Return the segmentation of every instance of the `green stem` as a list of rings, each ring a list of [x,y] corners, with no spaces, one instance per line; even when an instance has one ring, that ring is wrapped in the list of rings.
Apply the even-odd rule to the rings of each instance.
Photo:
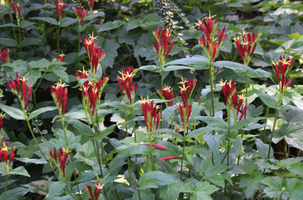
[[[67,136],[66,128],[64,124],[64,116],[60,115],[62,128],[63,128],[64,135],[66,142],[67,146],[69,146],[70,145],[68,141]]]
[[[183,131],[184,135],[183,133],[183,147],[182,151],[181,164],[181,168],[180,179],[182,182],[183,167],[184,158],[185,154],[185,150],[186,136],[188,133],[188,127],[187,129],[186,124]]]
[[[230,110],[228,109],[227,113],[228,111],[228,140],[227,149],[228,147],[227,152],[227,166],[229,166],[229,160],[230,154],[229,156],[230,152],[230,117],[231,117],[229,113]]]
[[[5,187],[3,195],[2,200],[4,200],[5,195],[7,190],[8,182],[9,175],[7,175],[6,178]]]
[[[129,177],[129,182],[130,186],[132,186],[131,182],[131,178],[130,165],[129,156],[127,159],[128,170],[127,168]]]
[[[19,47],[19,44],[20,44],[22,40],[21,36],[21,32],[19,20],[17,18],[18,28],[19,41],[18,45]],[[23,59],[22,47],[20,47],[19,48],[21,55],[21,59]]]
[[[164,75],[164,67],[161,67],[161,91],[160,89],[161,93],[161,96],[163,96],[162,89],[163,91],[163,83],[164,79],[163,81],[164,77],[163,79]],[[161,111],[160,109],[161,117],[160,124],[160,128],[162,128],[162,118],[163,120],[162,112],[163,108],[162,107],[162,102],[161,105]]]
[[[45,71],[40,78],[40,79],[37,86],[36,87],[33,91],[33,95],[34,101],[35,106],[37,106],[36,97],[36,91],[39,87],[43,79],[47,72],[48,71]]]
[[[269,159],[271,147],[272,144],[273,134],[275,127],[277,119],[279,112],[277,109],[275,116],[274,122],[271,133],[271,137],[269,142],[268,157]]]
[[[266,119],[264,123],[266,125],[267,123],[268,116],[269,112],[269,108],[267,105],[266,115]],[[266,130],[266,126],[265,126],[263,130],[263,136],[265,137]]]
[[[131,116],[132,118],[133,130],[135,143],[137,143],[136,132],[135,128],[135,124],[133,110],[133,105],[132,104],[130,105],[131,109]]]
[[[57,33],[58,31],[57,38],[57,44],[58,54],[60,54],[60,48],[59,44],[60,34],[60,24],[59,22],[58,27]]]
[[[149,142],[150,152],[151,166],[151,170],[154,171],[155,170],[154,167],[153,159],[152,150],[152,133],[149,133]]]

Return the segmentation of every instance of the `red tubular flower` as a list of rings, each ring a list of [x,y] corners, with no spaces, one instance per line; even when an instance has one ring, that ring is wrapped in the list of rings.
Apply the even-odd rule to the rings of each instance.
[[[170,100],[169,102],[165,102],[166,106],[172,106],[173,102],[173,99],[174,95],[172,90],[170,86],[169,85],[168,83],[165,87],[165,84],[163,88],[162,87],[162,91],[161,93],[161,89],[157,89],[157,91],[161,98],[165,99],[166,100]]]
[[[10,0],[10,2],[12,6],[15,13],[16,19],[19,20],[20,20],[21,12],[21,2],[20,2],[15,5],[15,2],[12,0]],[[17,4],[17,9],[16,7]]]
[[[119,72],[121,76],[119,77],[118,75],[117,78],[118,84],[122,95],[124,99],[126,94],[129,100],[130,104],[132,104],[132,94],[133,96],[136,94],[137,88],[138,86],[136,82],[135,87],[132,82],[132,78],[133,78],[135,74],[134,72],[134,68],[132,67],[124,67],[123,65],[122,70],[122,72]]]
[[[57,152],[55,147],[53,151],[53,153],[51,150],[46,153],[49,155],[53,160],[54,158],[54,160],[57,164]]]
[[[60,147],[58,157],[58,161],[57,158],[57,152],[55,147],[53,153],[51,150],[47,152],[48,154],[58,166],[59,168],[60,173],[62,173],[62,176],[64,180],[65,178],[65,169],[66,163],[68,156],[69,152],[67,150],[64,154],[63,149],[64,148]],[[58,165],[59,163],[60,165],[60,166]]]
[[[5,63],[9,62],[9,49],[7,48],[3,49],[1,49],[0,52],[0,59]]]
[[[60,83],[56,83],[56,85],[53,85],[49,88],[51,88],[51,94],[55,103],[57,105],[59,112],[62,114],[63,118],[65,114],[65,110],[68,94],[68,89],[63,87],[68,86],[64,83],[65,84]]]
[[[192,111],[192,104],[188,105],[189,104],[179,104],[178,106],[179,114],[180,114],[183,127],[183,129],[185,129],[187,125],[188,121]]]
[[[146,125],[148,133],[159,128],[158,127],[160,121],[161,113],[157,113],[157,106],[155,105],[153,105],[153,101],[143,100],[142,105],[141,103],[142,110]]]
[[[218,30],[218,38],[219,42],[214,40],[216,39],[214,37],[217,26],[217,18],[213,23],[213,17],[207,17],[200,20],[198,22],[199,27],[200,25],[201,31],[202,29],[204,33],[202,36],[198,41],[198,42],[204,50],[206,53],[208,58],[213,60],[212,61],[214,62],[216,56],[220,45],[221,45],[226,38],[227,37],[227,33],[225,33],[225,31],[226,27],[223,28],[221,32],[221,29]]]
[[[82,23],[82,22],[85,17],[86,19],[87,13],[88,15],[88,10],[84,9],[82,9],[80,5],[75,6],[77,7],[73,7],[74,12],[75,11],[78,21],[80,28]]]
[[[3,126],[5,115],[6,114],[0,113],[0,132],[2,127]]]
[[[9,165],[8,163],[9,167],[11,163],[14,158],[15,154],[15,147],[13,147],[11,154],[10,152],[9,161]]]
[[[56,1],[55,4],[57,10],[58,18],[58,22],[60,25],[60,22],[63,10],[66,4],[67,3],[62,2],[64,1],[58,0],[60,1]]]
[[[2,148],[0,150],[0,162],[4,162],[6,164],[7,163],[8,153],[8,149],[5,142],[3,140],[2,144]]]
[[[86,184],[86,188],[88,191],[91,198],[91,200],[98,200],[100,194],[103,187],[103,185],[100,185],[100,181],[98,181],[95,186],[95,189],[93,194],[91,186]]]
[[[285,88],[286,88],[292,83],[293,79],[294,78],[288,79],[287,75],[289,70],[290,70],[294,60],[295,59],[291,58],[287,57],[287,58],[281,56],[279,61],[277,62],[273,62],[275,69],[276,74],[278,81],[279,87],[281,92],[283,93]],[[281,77],[280,75],[281,73]]]
[[[262,34],[261,33],[257,34],[254,33],[254,31],[251,35],[248,31],[247,33],[243,31],[242,36],[241,38],[240,36],[234,38],[235,43],[236,41],[236,46],[241,57],[245,65],[248,65],[253,54],[256,48],[256,44],[258,39],[260,38]],[[240,41],[241,39],[242,38],[242,41]]]
[[[61,62],[64,62],[65,54],[62,53],[57,56],[57,60]]]
[[[161,158],[160,160],[165,161],[173,159],[180,158],[183,156],[181,155],[177,156],[169,156]]]
[[[91,13],[92,12],[94,5],[95,0],[88,0],[88,5],[90,9]]]
[[[106,54],[102,49],[97,47],[98,46],[94,44],[94,40],[98,37],[94,37],[93,35],[89,37],[89,38],[85,36],[82,40],[85,48],[88,54],[90,64],[93,76],[94,75],[96,74],[97,67],[99,62],[104,58]]]
[[[152,146],[158,149],[165,150],[163,149],[167,149],[167,147],[156,144],[152,144]],[[141,142],[142,145],[146,145],[148,146],[151,144],[147,143]]]
[[[247,110],[247,106],[249,105],[246,104],[243,109],[241,115],[239,119],[240,122],[241,120],[245,114]]]
[[[27,109],[28,102],[31,94],[31,85],[27,86],[27,79],[23,77],[21,80],[20,79],[17,73],[16,74],[16,80],[14,80],[11,76],[11,78],[7,83],[12,92],[16,94],[21,100],[21,102],[24,108]],[[21,90],[20,80],[22,82],[22,92]]]
[[[170,34],[171,36],[171,31],[168,31],[165,26],[164,28],[161,29],[161,33],[159,29],[158,29],[155,31],[153,31],[153,34],[155,38],[154,45],[154,46],[156,49],[158,56],[160,66],[161,65],[165,64],[167,57],[174,43],[174,41],[173,39],[168,47],[169,40]]]
[[[179,87],[180,89],[180,93],[183,103],[183,104],[187,104],[189,99],[191,98],[192,93],[197,81],[197,79],[186,78],[185,82],[184,80],[183,82],[183,77],[181,83],[180,81],[181,87]],[[188,90],[188,94],[187,92]]]

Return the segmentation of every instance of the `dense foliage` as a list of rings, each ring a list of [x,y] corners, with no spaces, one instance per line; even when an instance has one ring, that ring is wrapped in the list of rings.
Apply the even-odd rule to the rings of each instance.
[[[300,79],[303,75],[300,67],[303,62],[303,41],[302,12],[303,6],[300,2],[283,0],[189,0],[161,0],[74,1],[4,0],[0,6],[0,111],[0,200],[19,199],[100,199],[112,200],[127,199],[139,200],[212,199],[283,199],[298,200],[303,199],[303,115],[303,90]]]

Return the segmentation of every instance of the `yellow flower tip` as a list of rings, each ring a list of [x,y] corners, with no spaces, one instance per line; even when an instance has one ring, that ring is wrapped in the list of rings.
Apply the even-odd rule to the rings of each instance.
[[[241,95],[238,95],[239,99],[247,100],[246,99],[248,98],[246,97],[245,96],[243,92]]]
[[[23,77],[21,80],[22,82],[26,82],[29,78],[27,78]]]
[[[145,103],[149,103],[149,97],[147,95],[147,98],[143,98],[141,95],[141,101],[140,102],[141,104]]]
[[[57,61],[57,58],[53,58],[52,61]]]
[[[223,82],[222,78],[219,82],[221,86],[227,85],[226,84],[227,80],[226,80]]]
[[[98,36],[95,36],[94,38],[94,34],[93,32],[91,36],[89,33],[89,37],[92,41],[93,38],[93,40],[97,39]]]
[[[5,118],[5,113],[1,112],[3,113],[0,113],[0,118]]]

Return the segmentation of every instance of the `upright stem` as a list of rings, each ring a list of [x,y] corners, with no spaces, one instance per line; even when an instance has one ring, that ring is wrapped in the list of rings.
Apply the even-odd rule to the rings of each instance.
[[[213,66],[211,66],[212,64],[210,61],[210,65],[209,74],[210,78],[211,94],[211,105],[210,112],[210,116],[214,116],[214,99],[213,84]],[[214,135],[214,132],[213,133]]]
[[[19,20],[17,18],[18,27],[18,32],[19,30],[18,34],[19,36],[19,40],[18,47],[20,44],[22,39],[21,36],[21,32]],[[21,59],[23,59],[22,47],[19,47],[19,48],[21,55]]]
[[[57,40],[57,44],[58,54],[60,54],[60,48],[59,44],[60,34],[60,22],[58,25],[58,29],[57,32],[58,30]]]
[[[136,135],[135,124],[133,112],[133,105],[130,105],[131,109],[132,125],[133,123],[133,130],[135,143],[137,143]]]
[[[229,166],[229,158],[230,154],[229,156],[230,152],[230,117],[229,110],[230,112],[229,108],[227,112],[228,112],[228,140],[227,149],[228,147],[227,152],[227,166]]]
[[[7,190],[8,182],[9,175],[7,175],[6,178],[5,187],[3,195],[2,200],[4,200],[5,195]]]
[[[161,93],[161,97],[163,94],[162,92],[163,88],[163,83],[164,79],[163,81],[164,77],[163,79],[164,75],[164,67],[161,67],[161,91],[160,89]],[[162,116],[162,112],[163,108],[162,107],[162,102],[161,104],[161,111],[160,109],[161,114],[160,127],[161,129],[162,127],[162,121],[163,117]]]
[[[151,165],[151,170],[154,171],[155,170],[154,167],[153,159],[152,150],[152,133],[148,133],[149,135],[149,145],[150,151]]]
[[[180,179],[182,182],[183,167],[184,158],[185,152],[185,148],[186,136],[188,133],[188,129],[186,125],[185,125],[183,133],[184,133],[183,136],[183,147],[181,161],[181,168]]]
[[[269,142],[268,157],[269,159],[271,147],[272,143],[273,133],[274,132],[277,119],[279,112],[277,109],[275,116],[274,122],[271,132],[271,137]]]

